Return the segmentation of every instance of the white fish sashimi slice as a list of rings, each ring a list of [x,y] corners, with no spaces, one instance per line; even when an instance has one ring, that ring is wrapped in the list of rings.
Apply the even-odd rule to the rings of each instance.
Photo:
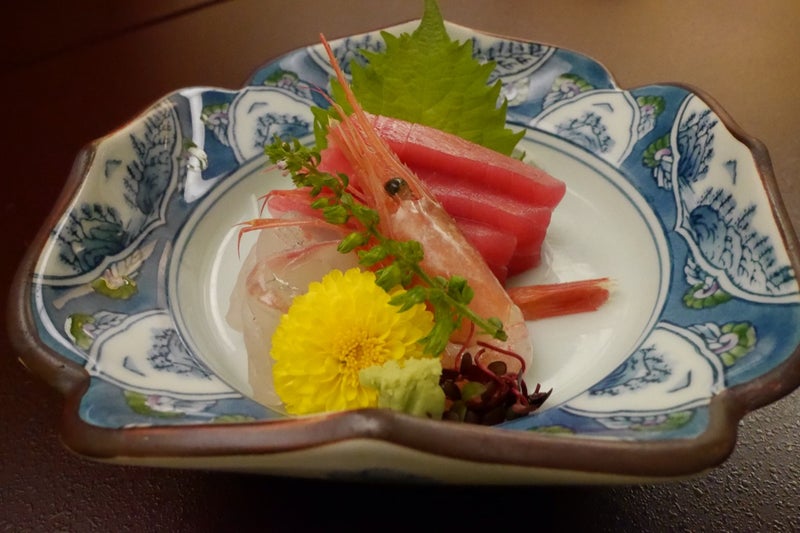
[[[356,254],[342,254],[336,250],[343,233],[339,229],[321,222],[319,224],[301,228],[296,226],[261,229],[257,241],[246,258],[231,296],[229,309],[226,318],[231,327],[242,333],[248,356],[248,379],[253,391],[253,399],[272,408],[280,409],[281,402],[275,391],[272,377],[271,338],[283,314],[287,312],[293,299],[298,295],[305,293],[310,283],[319,280],[332,269],[346,270],[358,265]]]

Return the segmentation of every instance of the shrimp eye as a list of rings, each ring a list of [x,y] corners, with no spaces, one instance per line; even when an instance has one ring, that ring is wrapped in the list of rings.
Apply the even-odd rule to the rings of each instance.
[[[399,177],[395,177],[390,179],[385,182],[384,187],[385,191],[391,196],[398,194],[402,189],[406,187],[406,181]]]

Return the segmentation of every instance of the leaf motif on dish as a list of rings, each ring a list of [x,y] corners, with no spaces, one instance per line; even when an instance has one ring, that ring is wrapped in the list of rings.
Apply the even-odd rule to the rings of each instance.
[[[186,140],[183,149],[179,157],[180,164],[186,167],[187,171],[192,172],[201,172],[208,168],[209,161],[208,158],[208,154],[199,146],[193,142]]]
[[[639,106],[640,112],[640,121],[637,132],[640,139],[654,129],[656,120],[663,112],[665,107],[665,101],[663,97],[658,95],[643,95],[636,98],[636,101]]]
[[[273,140],[275,136],[303,138],[311,133],[313,129],[314,117],[310,110],[311,101],[298,97],[293,93],[281,89],[252,87],[241,91],[232,102],[229,112],[232,118],[232,126],[228,131],[230,144],[233,148],[237,158],[241,162],[263,155],[264,146]]]
[[[476,37],[472,37],[473,49],[473,56],[481,61],[495,61],[495,67],[490,75],[488,83],[492,84],[499,80],[502,84],[500,98],[505,98],[510,107],[521,105],[529,101],[536,90],[532,83],[533,75],[547,63],[556,50],[556,48],[537,43],[526,43],[510,41],[502,39],[492,39]]]
[[[147,358],[150,365],[155,370],[183,375],[190,375],[195,378],[209,380],[212,375],[205,367],[193,358],[180,339],[176,331],[171,328],[165,328],[151,331],[153,343],[148,353]]]
[[[350,77],[350,65],[351,61],[356,61],[360,63],[364,63],[364,59],[361,53],[363,50],[375,52],[379,52],[385,50],[385,45],[381,37],[374,33],[367,34],[339,39],[332,43],[332,49],[337,61],[347,76]],[[327,56],[324,51],[322,45],[314,45],[306,48],[309,58],[321,69],[329,76],[334,74]]]
[[[504,86],[517,80],[529,78],[532,74],[548,61],[555,51],[555,48],[538,43],[532,43],[516,42],[503,39],[480,39],[473,36],[473,56],[481,61],[495,61],[495,68],[487,82],[492,85],[497,79],[501,79]]]
[[[680,155],[679,162],[676,169],[678,181],[684,183],[692,183],[699,180],[709,172],[709,161],[713,155],[714,127],[719,123],[712,115],[710,109],[704,109],[697,113],[689,113],[680,124],[677,136],[677,151]]]
[[[560,123],[556,128],[556,133],[560,136],[567,138],[580,145],[594,152],[607,152],[611,150],[616,142],[609,136],[600,116],[592,112],[588,112],[578,118],[572,118],[565,122]]]
[[[130,256],[145,236],[156,227],[166,222],[166,208],[172,192],[176,187],[180,172],[176,163],[181,150],[178,135],[177,119],[172,105],[167,100],[151,108],[142,120],[130,124],[123,133],[106,143],[98,145],[95,157],[100,163],[89,168],[86,179],[88,186],[83,188],[51,237],[55,252],[37,273],[45,282],[57,285],[78,285],[91,282],[99,278],[110,265]]]
[[[88,350],[94,341],[102,332],[117,326],[129,315],[102,310],[93,314],[79,313],[74,313],[69,316],[65,324],[64,329],[69,337],[76,346],[84,350]]]
[[[690,211],[683,227],[687,228],[702,257],[714,267],[736,277],[736,281],[753,291],[768,294],[780,293],[783,285],[792,279],[792,274],[789,266],[774,268],[776,261],[772,254],[770,239],[750,230],[756,206],[740,207],[733,195],[722,189],[708,189],[697,200],[697,204]]]
[[[679,430],[689,424],[695,416],[695,410],[684,410],[675,412],[648,416],[634,416],[630,415],[599,418],[598,421],[603,428],[615,431],[627,431],[641,433],[662,433]]]
[[[62,244],[59,256],[62,264],[77,275],[90,271],[96,267],[107,257],[119,253],[130,241],[130,234],[125,228],[125,224],[117,209],[113,206],[84,203],[69,213],[63,229],[57,236],[58,242]]]
[[[313,100],[313,94],[310,86],[302,81],[297,73],[292,71],[281,69],[277,69],[264,79],[263,85],[280,89],[293,93],[298,97],[309,101]]]
[[[132,234],[139,234],[143,227],[149,223],[153,214],[157,212],[164,199],[174,173],[178,128],[171,107],[163,106],[154,110],[143,122],[143,130],[142,134],[131,133],[130,138],[136,157],[126,165],[128,173],[123,180],[127,201],[144,215],[131,229]]]
[[[543,103],[543,108],[547,108],[562,101],[571,99],[582,93],[595,89],[595,87],[580,76],[575,74],[562,74],[554,80],[550,90],[544,98]]]
[[[732,296],[723,290],[715,277],[704,271],[689,254],[684,269],[685,280],[691,285],[684,294],[683,301],[686,307],[694,309],[702,309],[711,308],[731,300]]]
[[[644,150],[642,157],[642,164],[646,167],[651,169],[652,175],[656,182],[657,186],[668,191],[672,190],[672,183],[671,178],[674,159],[669,134],[665,134],[654,141]]]
[[[142,246],[129,250],[129,254],[110,264],[97,278],[67,289],[58,297],[53,300],[53,304],[56,309],[61,309],[70,301],[94,292],[112,299],[126,300],[138,293],[138,287],[135,281],[143,264],[150,257],[158,241],[153,240],[147,242]]]
[[[101,333],[91,345],[87,369],[91,374],[117,384],[125,389],[146,394],[157,394],[184,399],[235,397],[240,396],[207,370],[185,347],[178,335],[168,314],[159,310],[153,310],[127,317],[120,323]]]
[[[695,325],[688,328],[703,338],[710,349],[719,356],[725,366],[731,366],[754,349],[758,340],[755,328],[750,322],[731,322],[720,325],[713,323],[708,323]]]
[[[205,415],[204,419],[210,416],[206,411],[217,403],[216,401],[208,401],[184,400],[164,395],[158,395],[154,394],[148,395],[126,390],[124,394],[126,402],[134,412],[141,415],[166,418],[176,418],[194,415]]]
[[[691,286],[686,292],[683,297],[684,304],[688,307],[696,309],[705,309],[713,307],[731,300],[731,295],[721,289],[719,284],[715,278],[709,276],[702,281]]]
[[[229,142],[227,136],[227,132],[230,120],[228,115],[229,103],[225,102],[220,104],[211,104],[203,107],[200,119],[205,126],[209,129],[218,141],[224,146],[229,146]]]
[[[628,429],[634,431],[662,432],[678,430],[690,423],[695,414],[695,410],[687,410],[650,417],[639,418],[635,417],[626,417],[624,426]]]
[[[736,164],[742,159],[751,157],[750,153],[723,128],[714,114],[695,97],[689,97],[679,115],[673,134],[676,162],[673,168],[672,184],[678,210],[676,230],[689,244],[693,258],[702,269],[716,278],[723,290],[738,298],[760,301],[791,301],[798,295],[798,284],[785,249],[774,241],[775,222],[771,212],[765,210],[769,204],[762,189],[755,188],[759,177],[739,174],[752,170],[752,165]],[[722,136],[731,138],[723,143]]]
[[[578,95],[551,105],[529,123],[530,126],[556,135],[569,140],[613,164],[618,164],[625,160],[638,140],[638,133],[640,122],[640,113],[639,106],[630,93],[617,90],[598,89],[582,92]]]
[[[724,370],[718,357],[708,349],[702,338],[692,331],[668,323],[660,323],[651,333],[639,349],[612,373],[582,395],[568,402],[564,409],[576,414],[598,418],[656,416],[689,409],[707,404],[711,397],[724,387]]]
[[[625,361],[624,365],[620,367],[604,381],[615,383],[611,385],[602,385],[589,391],[591,396],[615,396],[638,391],[648,386],[662,384],[672,377],[673,369],[665,360],[665,355],[657,349],[655,345],[649,345],[641,348]]]

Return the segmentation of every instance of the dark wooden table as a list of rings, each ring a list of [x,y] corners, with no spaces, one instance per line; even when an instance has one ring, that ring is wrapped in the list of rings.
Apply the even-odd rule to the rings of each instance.
[[[196,531],[256,528],[260,530],[355,529],[407,530],[427,524],[441,530],[496,530],[509,526],[591,530],[800,531],[800,394],[795,393],[744,418],[736,451],[722,467],[695,479],[654,486],[531,488],[454,488],[357,485],[194,471],[177,471],[102,465],[71,455],[58,441],[62,399],[17,362],[4,330],[0,347],[0,531]],[[6,190],[0,207],[6,251],[0,265],[4,291],[8,286],[20,257],[53,204],[79,148],[116,128],[167,92],[195,84],[237,88],[257,66],[282,53],[314,41],[322,30],[330,39],[418,17],[422,0],[231,1],[95,2],[84,0],[71,3],[37,2],[11,9],[0,45],[0,100],[3,106],[2,181]],[[545,42],[583,52],[606,64],[623,88],[664,81],[682,81],[702,88],[715,97],[744,130],[766,143],[791,220],[800,229],[800,105],[797,100],[800,83],[800,3],[793,0],[618,1],[568,0],[513,1],[439,0],[447,19],[477,29]]]

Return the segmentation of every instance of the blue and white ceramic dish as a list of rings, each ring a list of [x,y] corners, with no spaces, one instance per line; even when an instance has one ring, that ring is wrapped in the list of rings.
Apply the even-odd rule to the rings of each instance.
[[[258,198],[272,188],[291,186],[286,177],[267,169],[262,145],[276,134],[303,138],[312,132],[310,105],[323,103],[308,87],[327,87],[331,71],[319,44],[290,53],[260,68],[242,89],[189,88],[168,95],[128,125],[84,150],[64,193],[54,230],[48,222],[37,248],[21,271],[16,295],[22,322],[15,337],[25,363],[65,393],[69,402],[62,436],[69,447],[94,459],[136,464],[243,470],[299,476],[476,483],[625,482],[679,477],[698,473],[723,461],[734,447],[736,426],[744,413],[785,395],[800,383],[800,305],[798,244],[781,206],[764,148],[738,131],[725,114],[704,95],[680,85],[658,85],[622,90],[602,66],[582,55],[542,44],[514,41],[447,24],[452,38],[473,41],[476,56],[494,61],[509,104],[509,125],[527,130],[521,146],[535,162],[568,184],[568,194],[554,215],[542,265],[511,283],[613,277],[616,287],[609,303],[596,313],[532,322],[536,361],[527,378],[555,391],[539,413],[491,428],[417,419],[382,410],[364,410],[291,419],[255,400],[242,341],[225,320],[228,299],[243,256],[236,251],[237,224],[258,214]],[[375,32],[334,41],[334,50],[345,67],[361,48],[380,49],[381,36]],[[388,29],[392,34],[413,30],[416,21]]]

